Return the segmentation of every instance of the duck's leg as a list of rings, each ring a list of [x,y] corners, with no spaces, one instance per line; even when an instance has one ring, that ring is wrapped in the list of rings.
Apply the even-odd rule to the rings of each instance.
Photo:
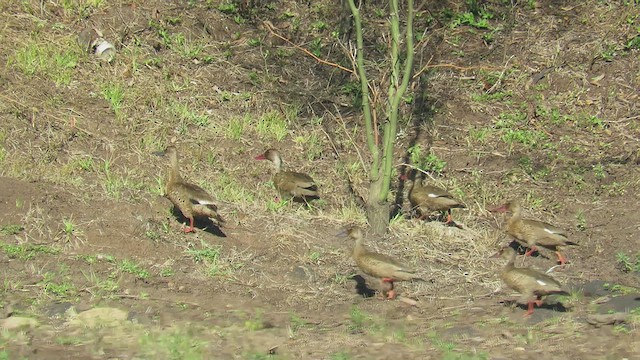
[[[182,229],[186,233],[195,232],[194,225],[194,218],[192,215],[190,218],[189,216],[190,223],[190,227]]]
[[[451,209],[448,209],[447,212],[447,219],[445,223],[445,225],[452,223],[452,213]]]
[[[526,317],[531,315],[533,313],[534,309],[534,305],[535,301],[529,301],[528,304],[528,310],[524,316]]]
[[[558,260],[560,263],[560,265],[564,265],[567,261],[567,259],[558,251],[556,251],[556,255],[558,256]]]
[[[537,251],[537,247],[534,245],[532,246],[531,246],[529,250],[523,255],[527,256],[531,256],[531,254]]]
[[[389,284],[389,290],[388,288],[386,299],[390,300],[395,299],[396,295],[395,291],[394,290],[394,279],[390,278],[382,278],[381,281],[384,289],[384,283]]]

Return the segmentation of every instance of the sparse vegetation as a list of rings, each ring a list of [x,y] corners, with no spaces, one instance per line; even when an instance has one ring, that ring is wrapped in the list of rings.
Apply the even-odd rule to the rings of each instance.
[[[347,359],[380,357],[458,359],[517,358],[525,353],[589,359],[637,357],[631,344],[638,336],[638,309],[631,309],[627,323],[594,328],[584,320],[607,304],[637,298],[640,255],[631,245],[638,236],[637,213],[639,113],[637,97],[640,33],[637,1],[550,5],[542,2],[420,2],[409,32],[408,2],[355,2],[363,29],[360,44],[348,1],[185,1],[173,7],[157,0],[130,2],[95,0],[1,1],[0,53],[4,66],[0,81],[0,330],[0,360],[50,353],[80,358],[203,359]],[[523,320],[521,307],[502,306],[518,296],[500,288],[493,263],[484,259],[506,241],[504,219],[485,210],[502,201],[518,198],[526,209],[526,216],[559,225],[581,246],[567,248],[570,264],[550,274],[568,288],[571,294],[554,298]],[[166,170],[151,153],[172,144],[180,148],[183,176],[212,194],[225,224],[218,228],[198,218],[195,233],[182,233],[182,216],[164,198]],[[363,226],[370,248],[400,258],[424,274],[426,282],[398,282],[396,301],[379,301],[380,283],[362,276],[351,257],[352,245],[335,235],[351,223]],[[455,214],[460,228],[407,217],[407,186],[397,176],[405,163],[421,168],[468,207]],[[318,183],[321,198],[309,206],[279,199],[268,180],[272,170],[253,161],[257,152],[273,147],[285,153],[285,169],[310,173]],[[107,64],[75,43],[79,31],[91,26],[116,48],[115,58]],[[379,213],[389,226],[385,236],[374,235],[365,213],[368,200],[387,203]],[[542,270],[553,266],[553,253],[542,249],[537,256],[516,258],[516,265]],[[605,280],[604,298],[584,294],[579,287],[589,280]],[[89,313],[108,305],[122,321],[112,323]],[[361,50],[368,82],[364,86],[355,67]],[[374,106],[368,126],[361,107]],[[414,69],[402,65],[414,53]],[[3,327],[17,321],[16,329]]]

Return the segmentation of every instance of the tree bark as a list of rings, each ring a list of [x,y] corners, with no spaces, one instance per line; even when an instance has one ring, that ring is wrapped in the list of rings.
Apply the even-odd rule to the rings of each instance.
[[[383,177],[379,177],[379,178],[371,182],[369,188],[369,194],[366,206],[366,213],[369,224],[374,235],[380,236],[385,234],[387,232],[389,223],[390,206],[387,200],[379,198],[384,181]]]

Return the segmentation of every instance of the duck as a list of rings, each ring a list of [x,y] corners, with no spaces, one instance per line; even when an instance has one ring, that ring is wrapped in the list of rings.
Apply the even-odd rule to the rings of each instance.
[[[189,227],[182,229],[186,233],[195,232],[194,223],[194,217],[206,217],[210,219],[219,227],[223,225],[224,221],[218,213],[214,198],[205,190],[199,186],[185,181],[181,176],[178,169],[178,155],[176,147],[171,144],[165,150],[155,154],[168,157],[169,163],[165,192],[165,196],[172,202],[174,206],[180,210],[184,217],[189,218]]]
[[[423,185],[424,173],[420,172],[420,176],[417,175],[418,171],[414,170],[412,178],[413,180],[408,195],[409,200],[413,208],[419,210],[421,220],[427,217],[431,213],[435,211],[443,212],[447,212],[447,219],[445,224],[449,224],[453,222],[451,209],[458,208],[465,208],[466,206],[457,200],[448,192],[438,187],[430,185]],[[408,179],[405,175],[404,180]]]
[[[519,268],[514,266],[516,252],[511,246],[505,246],[490,258],[498,258],[508,261],[500,273],[500,277],[507,286],[521,294],[517,302],[521,304],[527,303],[528,307],[525,317],[531,315],[534,310],[534,305],[541,306],[543,302],[542,297],[548,295],[557,294],[564,295],[568,295],[568,291],[564,290],[561,284],[553,278],[545,274],[529,268]]]
[[[415,280],[420,281],[425,281],[417,274],[415,270],[387,255],[371,251],[366,248],[363,243],[363,232],[360,227],[354,226],[343,231],[339,236],[346,236],[355,241],[352,255],[359,269],[367,275],[380,279],[383,290],[383,299],[385,290],[387,291],[386,299],[391,300],[396,298],[396,294],[394,288],[394,282]]]
[[[272,180],[276,189],[283,198],[306,202],[310,200],[319,198],[317,186],[313,178],[306,174],[297,172],[282,170],[282,159],[278,150],[274,149],[269,149],[254,158],[257,160],[268,160],[273,163],[275,170]]]
[[[522,210],[518,200],[511,200],[503,205],[493,209],[490,211],[501,213],[510,212],[511,216],[507,221],[507,227],[506,232],[525,245],[530,249],[524,254],[529,257],[533,252],[537,251],[537,246],[546,248],[556,252],[560,265],[564,265],[567,261],[566,257],[560,251],[563,246],[578,245],[577,243],[568,240],[568,235],[566,231],[547,223],[541,221],[529,219],[523,219],[521,214]]]

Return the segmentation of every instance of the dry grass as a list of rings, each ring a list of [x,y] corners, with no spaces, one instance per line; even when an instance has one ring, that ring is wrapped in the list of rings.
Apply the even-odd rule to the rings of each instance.
[[[428,39],[420,47],[420,61],[458,64],[424,72],[414,101],[405,103],[395,162],[402,163],[409,148],[417,144],[448,164],[433,182],[460,197],[468,209],[453,211],[460,229],[409,218],[407,209],[392,224],[387,237],[366,239],[370,248],[392,255],[419,269],[427,281],[398,284],[400,295],[418,300],[418,308],[405,308],[402,302],[383,302],[356,296],[351,276],[359,273],[351,256],[352,245],[334,234],[352,223],[366,227],[365,215],[348,189],[366,198],[368,156],[359,117],[346,112],[353,95],[343,92],[349,80],[267,36],[265,30],[196,1],[195,7],[170,9],[156,1],[133,7],[125,2],[62,2],[0,2],[6,21],[0,32],[0,58],[8,66],[0,97],[0,175],[38,184],[37,197],[13,209],[25,230],[2,241],[18,245],[53,244],[62,254],[38,254],[24,266],[12,260],[3,295],[17,293],[22,300],[37,299],[36,304],[83,299],[99,302],[104,299],[173,321],[216,324],[209,328],[149,330],[196,359],[225,347],[247,358],[292,337],[282,353],[303,356],[303,349],[315,348],[319,358],[329,358],[345,348],[352,358],[392,353],[423,359],[425,350],[443,355],[466,354],[465,349],[499,350],[514,344],[524,349],[546,347],[565,355],[561,343],[589,344],[590,329],[576,317],[581,299],[568,313],[532,326],[521,321],[519,310],[507,311],[496,301],[510,296],[495,275],[500,265],[486,258],[508,240],[501,229],[502,221],[485,210],[514,197],[523,199],[527,215],[570,229],[581,246],[567,271],[553,273],[563,283],[589,280],[612,266],[605,252],[628,248],[629,242],[607,240],[612,233],[598,233],[602,210],[621,203],[634,211],[638,151],[636,50],[624,51],[618,45],[637,34],[632,24],[636,7],[592,2],[567,9],[542,6],[500,8],[512,23],[498,31],[489,51],[474,29],[430,26]],[[212,192],[227,223],[225,239],[204,231],[184,235],[166,200],[157,199],[164,189],[165,163],[151,154],[176,140],[184,177]],[[265,12],[295,44],[310,44],[317,38],[324,42],[325,57],[337,56],[329,30],[321,31],[319,21],[335,15],[323,1],[308,8],[298,2],[286,1]],[[318,181],[323,198],[308,208],[295,204],[275,205],[270,166],[253,158],[270,146],[282,149],[286,168],[309,173]],[[116,43],[118,54],[113,64],[102,64],[88,54],[79,54],[73,43],[85,20],[99,19],[106,38]],[[76,66],[63,69],[45,63],[30,74],[16,63],[25,44],[79,55]],[[44,292],[42,279],[48,273],[71,277],[78,294],[71,298]],[[78,256],[95,258],[106,253],[151,270],[145,281],[115,268],[113,261],[77,261]],[[171,353],[168,347],[154,353],[133,335],[142,331],[137,327],[105,339],[107,349],[128,338],[147,354]],[[352,305],[364,313],[363,328],[353,332]],[[216,249],[215,258],[195,262],[193,250]],[[274,321],[275,327],[247,333],[247,324]],[[293,333],[292,311],[310,323]],[[533,85],[530,76],[550,67],[555,69]],[[459,327],[473,327],[477,334],[454,336]],[[108,280],[117,284],[117,291],[97,291]],[[526,259],[521,264],[540,268],[546,261]],[[85,345],[102,333],[97,331],[80,340]],[[544,133],[550,146],[530,139]],[[595,256],[605,259],[592,265],[583,262]],[[53,265],[59,262],[70,268],[67,272]],[[634,239],[633,229],[620,236]]]

